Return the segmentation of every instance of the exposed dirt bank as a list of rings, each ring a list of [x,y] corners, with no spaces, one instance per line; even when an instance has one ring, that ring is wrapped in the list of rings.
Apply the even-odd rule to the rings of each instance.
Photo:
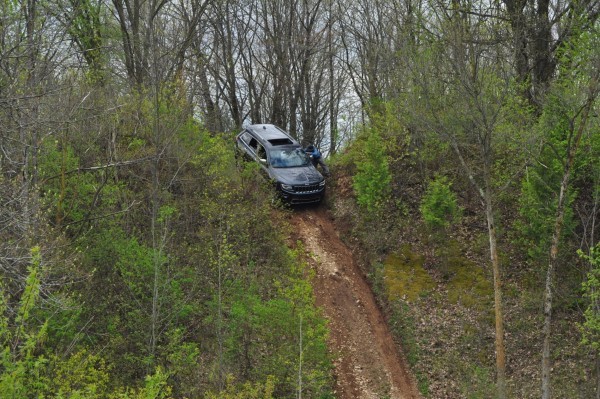
[[[336,382],[336,399],[376,399],[385,398],[402,399],[421,398],[413,378],[401,352],[395,343],[382,314],[376,303],[371,290],[354,259],[351,251],[339,238],[332,219],[324,208],[297,209],[292,213],[291,222],[295,229],[294,241],[300,240],[311,257],[311,265],[316,273],[314,287],[318,306],[322,307],[330,328],[329,348],[333,354]]]

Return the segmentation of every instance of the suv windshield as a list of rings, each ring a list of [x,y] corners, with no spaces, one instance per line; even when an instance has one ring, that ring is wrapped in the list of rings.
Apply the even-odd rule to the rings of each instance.
[[[273,167],[278,168],[283,168],[296,167],[307,166],[310,162],[310,160],[303,150],[300,148],[288,149],[274,149],[270,151],[270,162]]]

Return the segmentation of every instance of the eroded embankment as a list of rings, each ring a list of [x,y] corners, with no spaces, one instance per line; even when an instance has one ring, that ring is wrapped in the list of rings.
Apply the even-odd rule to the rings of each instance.
[[[329,347],[333,354],[336,382],[336,399],[378,399],[384,397],[399,399],[420,398],[415,382],[405,361],[393,338],[381,312],[376,303],[371,290],[354,259],[352,252],[339,238],[332,219],[328,215],[325,208],[296,209],[290,218],[296,233],[295,239],[300,240],[311,257],[311,265],[316,271],[314,286],[318,306],[322,307],[325,316],[329,321],[330,334]]]

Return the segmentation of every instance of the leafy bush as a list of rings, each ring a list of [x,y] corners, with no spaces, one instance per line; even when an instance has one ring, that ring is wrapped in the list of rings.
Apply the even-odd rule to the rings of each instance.
[[[43,272],[41,249],[36,246],[31,251],[31,262],[24,288],[15,310],[11,309],[2,289],[2,281],[0,277],[0,387],[1,397],[6,399],[36,397],[83,398],[90,399],[106,397],[108,386],[108,370],[103,360],[97,355],[89,354],[84,350],[72,354],[68,356],[53,354],[47,344],[49,319],[38,320],[41,304],[41,283],[40,276]]]
[[[356,193],[358,204],[364,207],[370,212],[380,209],[389,194],[389,186],[391,179],[391,174],[389,168],[389,164],[384,144],[380,135],[376,130],[372,130],[367,133],[368,137],[362,150],[362,156],[357,161],[357,172],[353,180],[353,187]]]
[[[443,228],[447,228],[460,217],[461,211],[458,205],[456,195],[450,190],[451,184],[445,176],[439,176],[429,183],[429,184],[420,206],[420,210],[426,224],[430,229]]]

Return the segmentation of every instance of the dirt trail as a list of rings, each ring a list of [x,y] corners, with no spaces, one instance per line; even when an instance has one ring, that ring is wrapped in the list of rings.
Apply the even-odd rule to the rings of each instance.
[[[340,240],[333,223],[324,208],[296,209],[291,218],[297,234],[295,238],[303,242],[306,250],[315,257],[312,265],[316,272],[316,277],[314,285],[318,306],[322,307],[329,324],[330,331],[329,346],[333,354],[336,382],[336,399],[378,399],[387,397],[395,399],[404,399],[421,398],[405,361],[394,342],[388,327],[370,289],[353,257],[351,250]]]

